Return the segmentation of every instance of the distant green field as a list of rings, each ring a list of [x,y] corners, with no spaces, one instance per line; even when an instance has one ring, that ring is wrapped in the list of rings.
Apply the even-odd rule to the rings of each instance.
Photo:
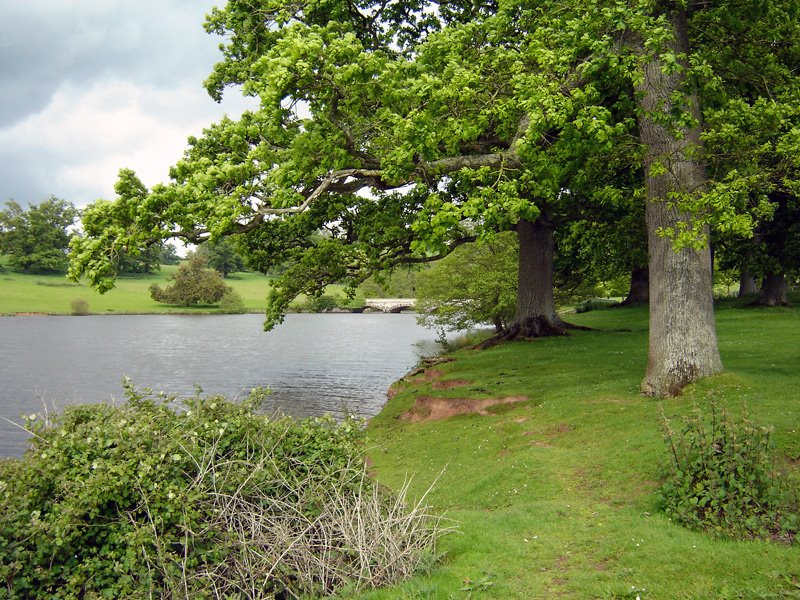
[[[54,314],[70,314],[72,302],[76,299],[85,299],[88,303],[90,312],[94,314],[115,313],[163,313],[216,312],[215,307],[203,307],[191,308],[159,304],[150,298],[148,288],[153,282],[163,286],[167,284],[167,278],[176,270],[177,266],[163,266],[161,271],[147,275],[121,276],[113,290],[101,295],[84,282],[78,284],[68,281],[64,275],[37,275],[17,273],[7,269],[0,271],[0,314],[11,314],[28,312]],[[265,307],[271,277],[254,273],[238,273],[225,281],[243,297],[247,310],[251,312],[262,312]]]

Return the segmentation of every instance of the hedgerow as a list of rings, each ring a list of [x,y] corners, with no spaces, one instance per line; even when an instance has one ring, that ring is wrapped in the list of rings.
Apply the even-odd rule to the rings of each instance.
[[[374,483],[365,473],[362,423],[355,420],[269,418],[256,412],[264,392],[256,392],[240,403],[216,396],[180,400],[135,389],[127,383],[125,403],[72,406],[52,417],[30,416],[25,420],[34,437],[24,458],[0,461],[0,598],[106,598],[185,597],[292,598],[307,594],[322,596],[347,586],[353,589],[386,584],[411,574],[431,553],[437,539],[446,529],[422,502],[407,507],[404,490],[396,495]]]

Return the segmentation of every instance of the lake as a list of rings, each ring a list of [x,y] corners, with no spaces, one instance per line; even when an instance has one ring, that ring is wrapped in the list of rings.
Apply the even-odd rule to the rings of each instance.
[[[262,315],[136,315],[69,317],[44,316],[0,318],[0,418],[0,456],[17,456],[24,451],[28,434],[4,419],[20,424],[22,414],[38,413],[71,404],[119,400],[124,394],[120,383],[126,375],[137,386],[187,396],[199,385],[205,393],[222,393],[231,398],[244,395],[254,387],[265,386],[272,390],[264,410],[303,417],[331,413],[339,417],[348,412],[367,417],[377,414],[385,403],[387,387],[416,364],[421,356],[436,351],[435,333],[417,325],[413,314],[291,314],[272,333],[262,331]]]

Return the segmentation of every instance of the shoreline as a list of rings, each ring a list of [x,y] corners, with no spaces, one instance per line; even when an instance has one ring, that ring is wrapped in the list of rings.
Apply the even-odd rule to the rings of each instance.
[[[230,313],[222,312],[216,310],[177,310],[173,311],[115,311],[95,312],[79,315],[66,312],[37,312],[33,311],[27,312],[0,313],[0,318],[7,317],[75,317],[98,316],[153,316],[170,315],[187,316],[198,315],[225,316],[241,314],[263,315],[265,310]],[[318,312],[302,310],[290,310],[285,314],[317,314],[321,315],[328,314],[417,314],[417,311],[407,311],[395,312],[361,308],[351,310],[339,309],[327,310]]]

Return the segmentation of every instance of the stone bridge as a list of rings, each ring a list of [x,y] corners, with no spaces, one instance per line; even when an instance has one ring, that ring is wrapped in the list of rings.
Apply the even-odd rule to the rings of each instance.
[[[365,301],[365,308],[380,310],[385,313],[398,313],[404,310],[414,309],[416,299],[412,298],[367,298]]]

